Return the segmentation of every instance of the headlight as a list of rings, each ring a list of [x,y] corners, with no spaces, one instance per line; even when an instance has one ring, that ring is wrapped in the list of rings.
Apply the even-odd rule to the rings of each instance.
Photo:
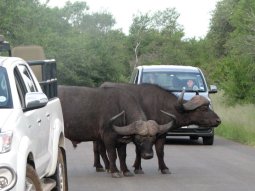
[[[0,166],[0,191],[5,191],[10,189],[16,184],[17,178],[15,173],[13,169],[7,166]]]
[[[11,147],[12,139],[12,135],[13,135],[12,131],[8,131],[6,132],[1,132],[0,135],[0,153],[4,153],[10,151]]]

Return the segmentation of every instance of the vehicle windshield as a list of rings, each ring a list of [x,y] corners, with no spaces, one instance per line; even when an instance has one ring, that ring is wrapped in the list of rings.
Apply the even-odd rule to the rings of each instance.
[[[7,74],[6,69],[2,67],[0,67],[0,108],[10,108],[14,107],[12,105],[12,100],[10,90],[9,82]]]
[[[205,92],[206,88],[205,83],[200,73],[182,72],[174,72],[170,71],[164,72],[154,72],[156,71],[150,72],[145,72],[145,70],[142,76],[142,80],[141,83],[147,83],[156,84],[170,91],[181,91],[184,89],[189,92]]]

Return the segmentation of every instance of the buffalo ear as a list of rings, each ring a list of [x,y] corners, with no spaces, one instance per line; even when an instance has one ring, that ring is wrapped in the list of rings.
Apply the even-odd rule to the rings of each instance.
[[[175,109],[176,109],[178,113],[184,113],[185,111],[184,107],[182,106],[184,105],[175,105]]]

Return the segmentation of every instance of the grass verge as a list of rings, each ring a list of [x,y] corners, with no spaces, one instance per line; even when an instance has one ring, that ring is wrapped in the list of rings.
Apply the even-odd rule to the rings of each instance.
[[[222,121],[222,124],[218,127],[215,130],[216,135],[219,135],[228,139],[229,139],[242,143],[249,145],[255,146],[255,105],[250,104],[248,105],[237,105],[233,107],[227,106],[224,102],[225,97],[224,99],[222,92],[220,92],[216,94],[211,96],[213,104],[214,110],[220,117]]]

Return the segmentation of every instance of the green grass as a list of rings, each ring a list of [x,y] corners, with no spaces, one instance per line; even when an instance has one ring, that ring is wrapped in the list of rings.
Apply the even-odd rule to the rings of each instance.
[[[216,134],[226,138],[229,139],[237,141],[245,144],[255,146],[255,105],[250,104],[248,105],[237,105],[233,107],[227,106],[224,102],[225,97],[224,99],[222,92],[220,92],[216,94],[211,96],[213,104],[214,110],[220,117],[222,121],[221,125],[215,129]]]

